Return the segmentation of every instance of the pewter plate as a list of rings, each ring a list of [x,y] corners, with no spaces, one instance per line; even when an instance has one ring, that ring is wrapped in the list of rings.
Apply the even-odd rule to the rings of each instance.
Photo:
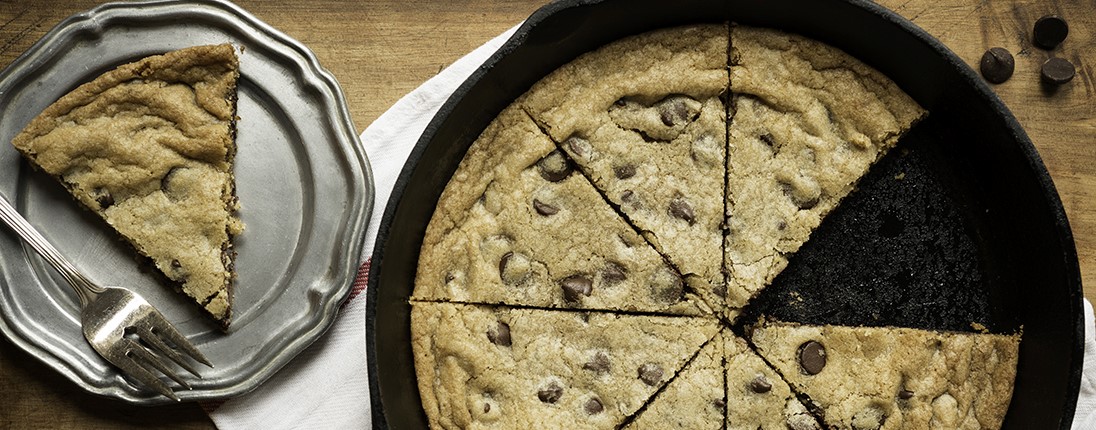
[[[204,371],[191,390],[177,393],[182,400],[215,400],[240,395],[258,386],[326,331],[349,293],[360,259],[361,247],[374,196],[372,176],[338,84],[306,47],[229,2],[211,0],[189,1],[167,0],[103,5],[64,20],[0,74],[0,154],[0,191],[63,253],[96,282],[133,288],[162,310],[210,359],[215,367]],[[81,208],[54,179],[32,169],[8,143],[30,120],[63,94],[120,64],[183,47],[229,42],[240,52],[238,151],[235,170],[245,232],[237,238],[238,270],[232,327],[224,334],[191,303],[162,284],[137,261],[134,254],[99,218]],[[123,376],[94,352],[81,335],[77,297],[58,275],[6,228],[0,230],[0,329],[11,341],[90,392],[140,404],[165,403],[168,399],[129,385]]]

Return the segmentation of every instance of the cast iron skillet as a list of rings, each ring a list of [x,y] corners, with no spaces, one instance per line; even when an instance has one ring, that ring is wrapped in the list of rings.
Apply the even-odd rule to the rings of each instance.
[[[769,315],[802,323],[888,325],[971,331],[972,322],[1001,333],[1024,329],[1015,392],[1004,427],[1011,429],[1068,429],[1074,413],[1082,363],[1081,281],[1072,235],[1057,192],[1036,151],[1010,112],[973,71],[938,41],[899,16],[865,0],[819,0],[741,1],[575,0],[552,3],[533,14],[514,36],[455,92],[426,129],[398,179],[382,220],[369,278],[367,332],[372,409],[376,428],[418,429],[427,427],[418,392],[410,343],[409,304],[421,241],[439,196],[470,144],[495,115],[543,76],[582,53],[622,37],[658,28],[691,23],[730,21],[743,24],[778,28],[812,37],[838,47],[882,71],[931,112],[862,182],[855,193],[823,223],[781,276],[748,308],[748,316]],[[781,306],[790,293],[807,297],[805,306]]]

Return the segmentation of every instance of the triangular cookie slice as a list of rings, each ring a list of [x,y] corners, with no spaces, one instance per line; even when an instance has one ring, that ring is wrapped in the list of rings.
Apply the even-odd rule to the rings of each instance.
[[[522,109],[512,105],[497,116],[470,148],[443,193],[423,240],[413,300],[503,304],[540,307],[654,312],[677,314],[701,314],[707,312],[703,301],[686,291],[680,275],[621,218],[581,173],[577,172]]]
[[[645,238],[685,275],[688,284],[714,308],[722,311],[724,291],[722,265],[726,124],[726,110],[720,97],[727,91],[727,28],[723,25],[699,25],[653,31],[616,41],[583,55],[546,76],[517,101],[581,168],[597,188],[644,234]]]
[[[728,306],[740,309],[786,266],[790,255],[804,243],[823,218],[854,188],[857,181],[926,112],[886,76],[837,49],[813,40],[775,30],[736,26],[731,30],[731,63],[730,82],[734,113],[728,129],[726,266],[728,270]]]
[[[726,430],[818,430],[822,428],[816,419],[796,397],[788,383],[739,337],[727,332],[725,336],[726,378]]]
[[[150,258],[156,267],[227,329],[230,317],[234,263],[232,239],[243,227],[234,214],[237,208],[234,180],[236,84],[239,74],[236,54],[230,45],[194,47],[147,58],[116,68],[66,94],[35,118],[12,142],[34,165],[58,179],[83,205],[100,216],[139,252]]]
[[[725,395],[723,357],[725,335],[734,336],[724,329],[720,334],[708,342],[675,378],[628,424],[622,429],[637,430],[652,430],[672,428],[678,429],[713,430],[722,429],[727,404]]]
[[[634,413],[685,365],[701,346],[719,331],[718,320],[689,317],[669,317],[495,307],[427,302],[412,302],[412,342],[420,394],[431,428],[580,428],[613,429]]]
[[[753,331],[752,340],[762,356],[775,366],[792,385],[822,409],[826,423],[835,428],[905,429],[916,428],[945,428],[960,429],[999,428],[1010,403],[1018,358],[1019,335],[1003,335],[930,331],[905,328],[806,326],[783,323],[764,323]]]

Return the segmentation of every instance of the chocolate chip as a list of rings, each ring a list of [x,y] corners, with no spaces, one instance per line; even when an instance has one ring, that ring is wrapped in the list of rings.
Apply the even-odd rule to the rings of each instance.
[[[999,84],[1005,82],[1013,75],[1015,67],[1015,62],[1011,53],[1006,49],[999,47],[995,47],[986,51],[983,55],[980,61],[980,71],[984,78],[990,83]]]
[[[761,141],[771,148],[778,149],[778,145],[776,145],[773,135],[769,133],[764,133],[759,136],[759,138]]]
[[[484,403],[483,413],[489,413],[491,409],[491,405],[488,403]]]
[[[614,172],[615,176],[619,179],[627,179],[635,176],[636,172],[635,166],[631,165],[625,165],[614,168]]]
[[[727,296],[727,290],[726,285],[722,284],[718,284],[712,288],[713,293],[719,297],[724,298],[728,297]]]
[[[606,264],[605,268],[602,272],[602,279],[608,284],[615,284],[624,281],[627,277],[625,268],[618,263],[610,261]]]
[[[499,267],[500,279],[507,284],[514,285],[519,284],[529,278],[532,273],[532,267],[529,259],[520,253],[506,252],[500,260]]]
[[[578,302],[584,296],[590,296],[592,292],[592,281],[588,278],[582,275],[573,275],[565,278],[561,281],[561,286],[563,290],[565,300],[569,302]]]
[[[546,387],[538,391],[537,395],[539,400],[545,403],[555,404],[562,396],[564,390],[557,382],[554,381],[549,383]]]
[[[1075,66],[1067,60],[1060,58],[1051,58],[1044,63],[1041,68],[1041,77],[1044,82],[1054,85],[1059,85],[1067,83],[1072,80],[1075,74]]]
[[[666,99],[658,104],[657,108],[663,125],[670,127],[684,123],[692,119],[693,114],[687,105],[685,97],[672,97]]]
[[[171,267],[174,269],[180,269],[182,266],[181,262],[179,260],[175,259],[174,258],[171,262]]]
[[[585,363],[582,367],[585,370],[589,370],[599,374],[609,373],[611,366],[610,361],[606,354],[602,352],[597,352],[591,360]]]
[[[96,201],[99,205],[101,209],[106,209],[111,206],[115,205],[115,201],[112,195],[107,190],[103,189],[96,189],[94,192]]]
[[[585,403],[584,408],[587,413],[591,415],[601,413],[604,409],[603,404],[596,398],[591,398]]]
[[[721,398],[712,401],[712,405],[718,410],[721,411],[725,411],[726,403],[725,399]]]
[[[680,276],[675,272],[667,268],[657,271],[653,274],[650,283],[651,292],[653,297],[667,303],[675,303],[682,300],[684,293],[684,283]]]
[[[494,344],[507,347],[511,346],[512,344],[511,334],[509,325],[500,321],[496,327],[488,330],[486,334],[489,341]]]
[[[693,225],[695,222],[695,215],[692,206],[682,197],[676,197],[670,203],[669,211],[673,217],[686,221],[689,225]]]
[[[549,216],[557,214],[560,210],[556,207],[542,202],[537,199],[533,199],[533,205],[537,213],[543,216]]]
[[[1040,18],[1035,22],[1033,32],[1033,40],[1037,46],[1047,49],[1052,49],[1058,46],[1067,37],[1069,30],[1067,22],[1059,16],[1053,15],[1048,15]]]
[[[555,150],[537,162],[537,166],[542,177],[546,180],[552,182],[558,182],[569,176],[573,170],[563,154],[559,150]]]
[[[662,380],[663,374],[663,370],[659,365],[652,363],[648,363],[638,367],[638,378],[646,384],[650,386],[655,386]]]
[[[593,149],[589,142],[585,139],[577,136],[572,136],[564,141],[563,144],[575,157],[580,159],[589,160],[593,152]]]
[[[771,383],[767,379],[764,375],[758,375],[750,382],[749,386],[752,391],[756,393],[761,394],[771,391],[772,387]]]
[[[817,341],[811,340],[801,345],[799,349],[799,361],[802,369],[806,374],[815,375],[822,371],[826,364],[826,354],[824,346]]]
[[[898,398],[902,400],[907,400],[911,399],[914,395],[914,392],[913,392],[909,390],[903,389],[898,392]]]

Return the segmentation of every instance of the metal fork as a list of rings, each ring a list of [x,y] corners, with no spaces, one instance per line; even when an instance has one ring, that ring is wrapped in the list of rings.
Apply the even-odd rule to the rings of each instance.
[[[166,356],[195,376],[202,378],[181,352],[208,367],[214,367],[160,312],[139,295],[124,288],[98,285],[86,278],[16,211],[4,197],[0,195],[0,217],[55,268],[75,290],[82,306],[81,320],[84,336],[96,352],[128,375],[169,398],[180,401],[173,391],[151,371],[157,370],[187,389],[191,389],[190,385],[171,369],[162,356]]]

